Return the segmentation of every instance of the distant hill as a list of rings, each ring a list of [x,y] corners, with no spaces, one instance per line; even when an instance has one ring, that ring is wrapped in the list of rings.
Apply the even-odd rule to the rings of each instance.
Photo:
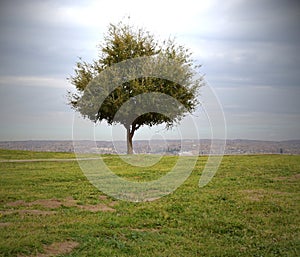
[[[241,139],[236,139],[234,140],[227,140],[226,145],[225,154],[300,154],[300,140],[274,141],[247,140]],[[210,150],[211,140],[207,139],[195,140],[190,140],[186,139],[181,142],[180,140],[152,140],[150,143],[146,140],[140,140],[134,141],[134,148],[136,153],[155,153],[178,154],[183,149],[194,154],[209,154]],[[7,149],[39,151],[68,152],[74,152],[73,141],[62,141],[40,140],[39,141],[31,140],[27,141],[0,141],[0,149]],[[126,153],[126,141],[99,141],[95,142],[93,141],[83,140],[81,141],[76,141],[76,145],[80,146],[81,152],[90,153],[103,153],[101,154],[109,153],[113,154],[120,153]]]

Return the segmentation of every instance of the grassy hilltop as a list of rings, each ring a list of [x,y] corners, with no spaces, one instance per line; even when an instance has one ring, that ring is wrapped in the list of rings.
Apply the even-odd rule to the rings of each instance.
[[[300,156],[280,155],[258,155],[256,156],[225,156],[217,173],[210,183],[203,188],[198,188],[198,181],[207,157],[199,157],[197,164],[190,177],[174,193],[152,202],[132,203],[116,200],[104,195],[89,183],[80,169],[76,161],[60,162],[0,162],[0,256],[34,256],[42,252],[46,256],[222,256],[300,256],[299,212],[300,208]],[[130,168],[117,157],[107,155],[104,160],[119,175],[132,180],[152,180],[162,175],[177,161],[175,156],[164,157],[158,165],[143,170]],[[17,159],[74,158],[74,155],[66,153],[40,153],[21,151],[0,150],[0,160]]]

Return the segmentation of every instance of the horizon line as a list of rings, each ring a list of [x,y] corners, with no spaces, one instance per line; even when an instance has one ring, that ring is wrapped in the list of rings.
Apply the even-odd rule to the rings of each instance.
[[[182,139],[141,139],[133,140],[133,142],[144,141],[186,141],[191,140],[189,141],[206,140],[212,140],[233,141],[251,141],[272,142],[277,142],[296,141],[300,141],[300,139],[291,139],[277,140],[259,139],[255,139],[237,138],[231,139],[233,138],[221,139],[217,138],[215,139],[207,138],[193,139],[189,138],[186,138]],[[0,142],[31,142],[29,141],[36,142],[41,142],[45,141],[52,142],[60,142],[58,141],[65,142],[78,142],[82,141],[99,142],[126,142],[126,140],[101,140],[81,139],[77,140],[67,139],[28,139],[8,140],[1,140],[0,138]]]

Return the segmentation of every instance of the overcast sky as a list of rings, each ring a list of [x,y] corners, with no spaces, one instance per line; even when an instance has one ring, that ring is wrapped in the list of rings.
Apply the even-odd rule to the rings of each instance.
[[[65,78],[73,73],[74,66],[79,56],[88,62],[97,57],[97,47],[110,22],[115,23],[130,15],[132,24],[143,27],[155,34],[161,40],[170,36],[175,36],[178,42],[191,49],[197,62],[203,65],[199,72],[205,75],[205,80],[215,91],[222,105],[227,123],[227,138],[274,140],[300,139],[300,57],[300,35],[299,31],[300,5],[298,1],[252,0],[203,1],[199,0],[171,1],[154,0],[150,1],[113,0],[107,1],[34,1],[30,0],[24,1],[7,0],[0,2],[0,140],[53,139],[72,139],[72,125],[74,113],[66,103],[66,91],[72,87]],[[97,127],[97,140],[111,140],[111,129],[105,125]],[[150,130],[144,127],[136,135],[135,139],[142,139],[148,134],[162,129]],[[123,129],[113,133],[120,139],[125,139]],[[173,138],[176,133],[163,131],[165,137]],[[207,123],[197,125],[204,131]],[[181,126],[188,133],[188,123]],[[86,135],[82,131],[82,140]],[[200,136],[206,137],[205,131]],[[201,109],[197,114],[201,116]]]

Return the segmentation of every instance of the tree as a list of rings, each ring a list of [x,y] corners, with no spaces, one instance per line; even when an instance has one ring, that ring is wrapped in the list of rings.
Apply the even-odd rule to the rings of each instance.
[[[70,81],[77,89],[76,93],[69,93],[69,103],[73,109],[94,122],[105,120],[111,125],[117,123],[123,124],[127,132],[127,154],[133,154],[132,140],[135,133],[140,127],[145,125],[152,126],[164,123],[168,129],[180,121],[188,113],[192,113],[198,104],[198,90],[202,84],[202,79],[194,79],[195,69],[201,67],[194,64],[190,51],[181,45],[177,45],[173,39],[169,39],[160,43],[156,40],[153,35],[143,29],[120,22],[116,25],[110,24],[108,31],[99,47],[99,57],[91,63],[87,63],[80,58],[76,64],[75,75],[70,77]],[[181,104],[176,104],[166,97],[164,101],[158,99],[159,94],[164,94]],[[120,70],[114,69],[115,65],[127,61],[120,75]],[[147,93],[158,93],[150,100],[140,96]],[[143,70],[143,74],[148,74],[140,78],[136,72]],[[152,111],[142,112],[150,106]],[[118,83],[117,87],[113,86],[114,83]],[[102,106],[97,106],[100,101]],[[156,74],[167,74],[160,76]],[[128,60],[132,60],[131,64]]]

